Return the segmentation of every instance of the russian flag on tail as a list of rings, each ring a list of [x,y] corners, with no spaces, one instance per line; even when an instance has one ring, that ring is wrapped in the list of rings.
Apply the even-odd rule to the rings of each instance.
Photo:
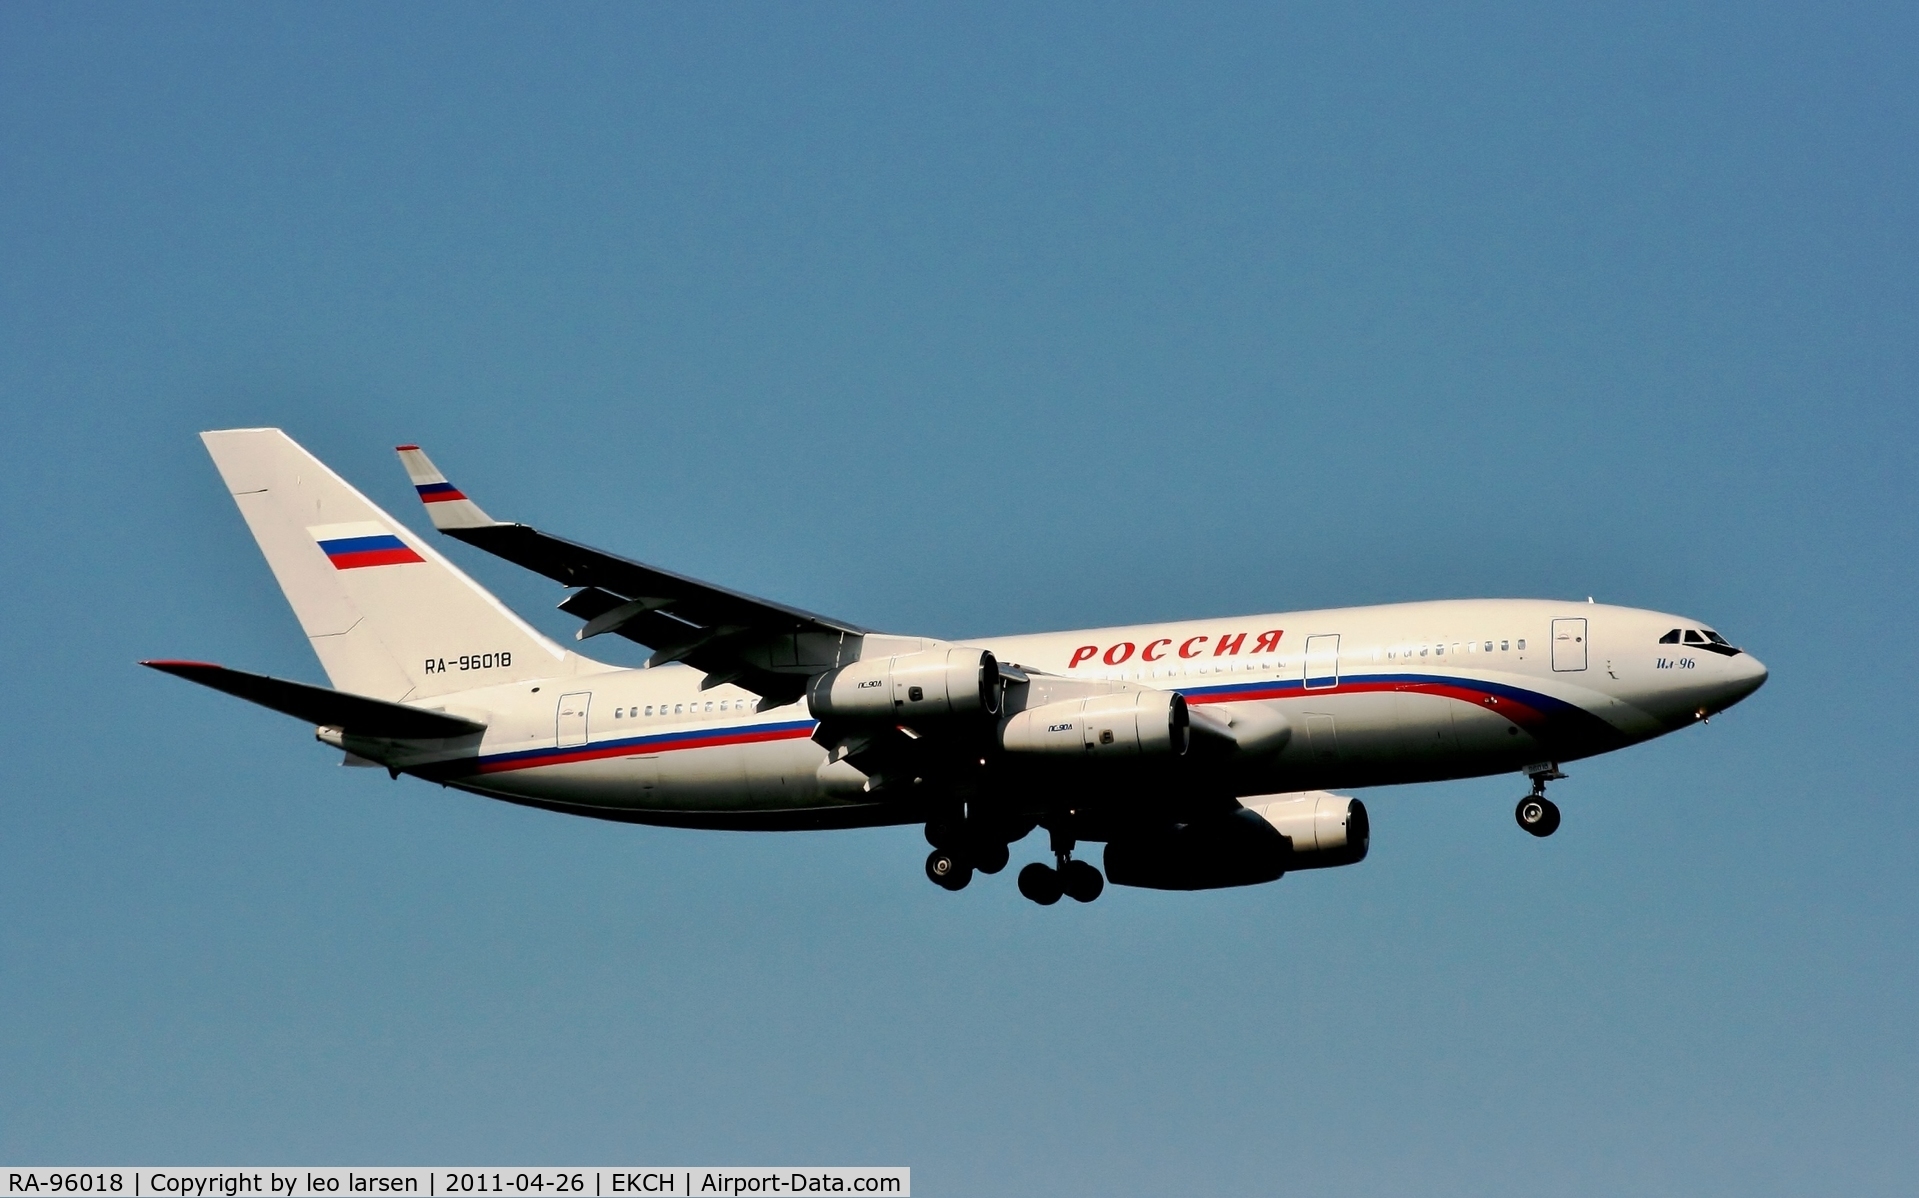
[[[319,547],[336,569],[342,570],[420,562],[425,560],[396,535],[377,522],[357,522],[349,524],[318,526],[309,529]]]

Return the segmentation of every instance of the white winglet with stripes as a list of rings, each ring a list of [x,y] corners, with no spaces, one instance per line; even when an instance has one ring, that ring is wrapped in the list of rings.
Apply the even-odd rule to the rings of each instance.
[[[395,448],[436,530],[444,530],[484,527],[499,524],[449,482],[418,445],[402,445]]]

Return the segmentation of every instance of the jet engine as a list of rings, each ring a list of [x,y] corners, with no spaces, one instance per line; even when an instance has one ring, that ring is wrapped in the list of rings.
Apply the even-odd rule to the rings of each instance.
[[[806,691],[810,711],[815,719],[869,722],[941,721],[952,718],[979,717],[982,721],[998,715],[1002,684],[997,661],[989,651],[952,647],[938,647],[917,652],[858,661],[816,677]]]
[[[1150,757],[1175,758],[1184,756],[1190,746],[1190,719],[1184,697],[1173,691],[1138,690],[1064,700],[1024,710],[1008,718],[1001,732],[1001,746],[1009,753],[1023,755],[1086,757]]]
[[[1321,792],[1266,797],[1266,801],[1222,815],[1118,837],[1107,845],[1104,856],[1106,877],[1114,884],[1169,890],[1197,890],[1257,884],[1275,880],[1288,870],[1322,868],[1355,863],[1365,857],[1369,843],[1369,820],[1361,801]]]
[[[1350,864],[1363,860],[1369,850],[1370,830],[1368,813],[1360,800],[1320,791],[1267,796],[1242,801],[1247,808],[1255,812],[1288,840],[1291,848],[1288,870],[1322,868]]]

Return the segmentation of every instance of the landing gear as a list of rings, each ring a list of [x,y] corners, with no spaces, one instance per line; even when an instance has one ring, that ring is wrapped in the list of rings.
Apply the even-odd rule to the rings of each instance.
[[[1035,862],[1023,867],[1016,881],[1021,894],[1030,900],[1043,906],[1057,903],[1064,893],[1059,873],[1054,869],[1039,862]]]
[[[1534,836],[1543,838],[1551,835],[1560,827],[1561,813],[1556,804],[1542,795],[1526,797],[1520,800],[1515,810],[1515,817],[1520,827]]]
[[[973,863],[979,872],[990,875],[999,873],[1009,863],[1010,851],[1008,844],[996,842],[974,846]]]
[[[1054,831],[1051,844],[1058,864],[1053,868],[1037,862],[1024,866],[1018,877],[1018,886],[1023,896],[1042,905],[1053,905],[1064,895],[1082,903],[1093,902],[1103,892],[1105,881],[1099,869],[1088,862],[1072,859],[1070,854],[1075,844],[1073,838]]]
[[[1073,860],[1065,863],[1058,872],[1062,889],[1066,895],[1081,903],[1089,903],[1098,898],[1102,892],[1105,884],[1103,876],[1098,868],[1085,861]]]
[[[926,859],[925,870],[929,880],[949,891],[957,891],[964,888],[971,880],[975,867],[958,853],[943,849],[936,849]]]
[[[1558,770],[1556,764],[1545,763],[1529,768],[1525,771],[1533,784],[1532,792],[1518,803],[1515,809],[1515,818],[1520,827],[1533,836],[1543,838],[1551,835],[1559,828],[1561,821],[1560,809],[1544,795],[1547,781],[1562,779],[1567,776]]]
[[[952,818],[930,820],[925,827],[926,840],[936,849],[927,859],[926,872],[935,883],[952,890],[962,889],[975,871],[986,874],[997,874],[1008,864],[1010,853],[1007,838],[1017,839],[1025,835],[1032,825],[1008,827],[976,819]]]

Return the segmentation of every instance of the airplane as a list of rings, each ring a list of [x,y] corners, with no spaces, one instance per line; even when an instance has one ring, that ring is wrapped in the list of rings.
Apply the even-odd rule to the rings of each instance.
[[[1518,772],[1532,782],[1514,817],[1534,837],[1552,836],[1562,816],[1545,791],[1565,763],[1630,746],[1701,722],[1754,693],[1768,677],[1761,662],[1697,619],[1584,601],[1468,599],[1290,612],[956,641],[887,633],[713,585],[489,516],[412,444],[396,451],[436,531],[563,584],[577,642],[612,634],[652,650],[639,669],[594,660],[543,635],[277,428],[206,431],[201,438],[333,685],[327,688],[188,660],[140,663],[304,720],[351,765],[374,766],[494,799],[603,820],[704,829],[793,830],[924,824],[927,878],[951,892],[1007,866],[1013,844],[1044,828],[1052,859],[1025,865],[1017,889],[1038,904],[1095,900],[1107,884],[1186,891],[1263,884],[1295,871],[1351,865],[1367,857],[1372,827],[1363,802],[1332,791]],[[1103,871],[1075,850],[1103,842]]]

